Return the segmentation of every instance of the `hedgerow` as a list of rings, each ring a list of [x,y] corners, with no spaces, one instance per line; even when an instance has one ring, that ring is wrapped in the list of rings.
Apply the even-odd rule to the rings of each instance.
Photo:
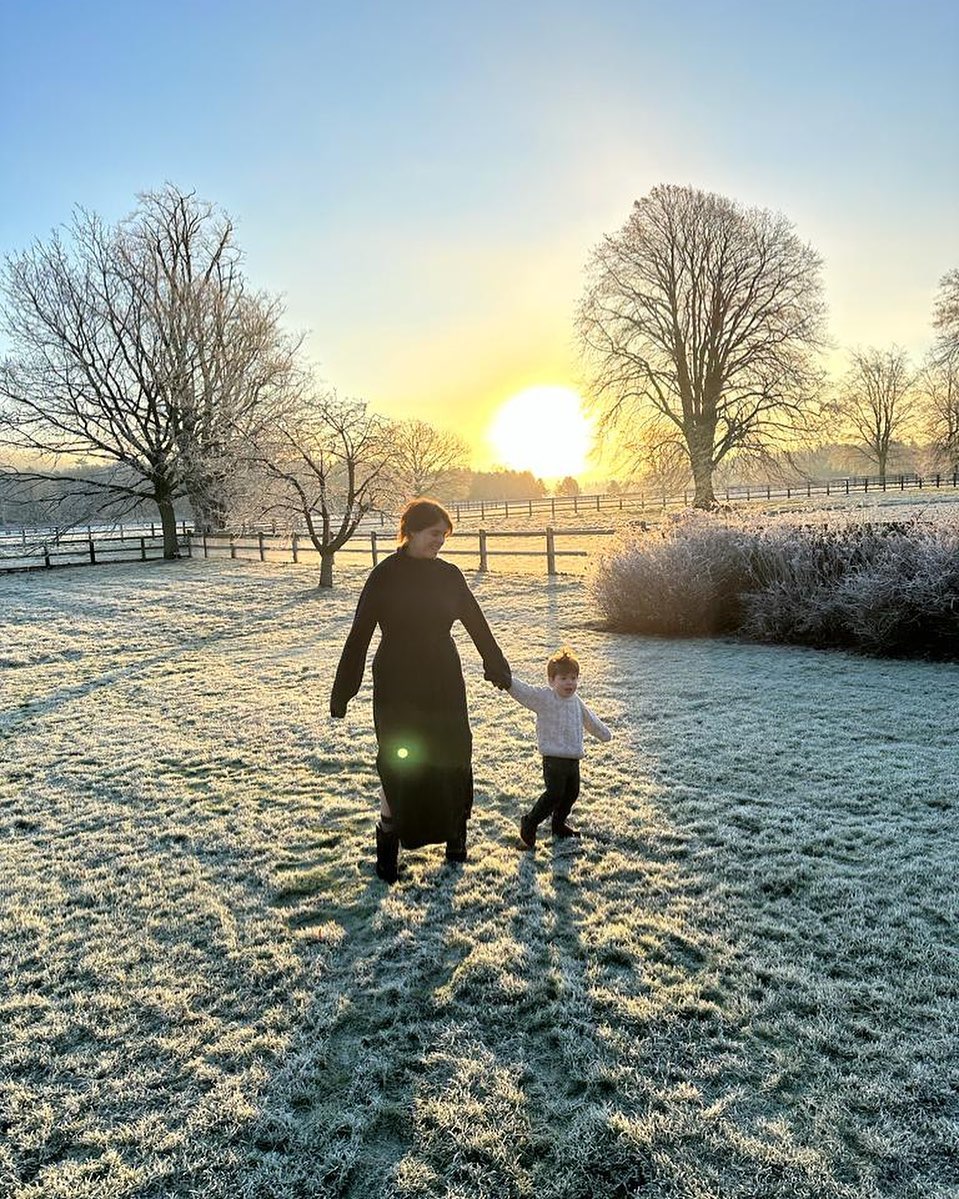
[[[841,648],[882,656],[959,658],[959,521],[954,517],[920,515],[887,523],[862,515],[822,513],[746,518],[689,511],[658,527],[626,529],[592,570],[589,579],[590,594],[606,625],[615,630],[675,636],[728,634],[759,641]]]

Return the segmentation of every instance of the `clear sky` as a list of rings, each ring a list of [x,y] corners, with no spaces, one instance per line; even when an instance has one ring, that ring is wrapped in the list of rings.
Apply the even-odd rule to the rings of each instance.
[[[660,182],[689,184],[784,213],[825,258],[832,335],[838,347],[900,343],[919,356],[930,344],[930,311],[939,277],[959,260],[959,0],[583,0],[577,3],[540,0],[163,0],[5,0],[0,18],[0,252],[15,252],[67,220],[76,204],[115,220],[134,208],[136,193],[171,182],[219,204],[235,218],[252,282],[285,297],[290,328],[308,331],[308,349],[324,380],[390,415],[413,415],[452,428],[477,445],[477,467],[491,455],[483,440],[496,405],[527,385],[580,382],[571,320],[590,248],[627,219],[632,201]]]

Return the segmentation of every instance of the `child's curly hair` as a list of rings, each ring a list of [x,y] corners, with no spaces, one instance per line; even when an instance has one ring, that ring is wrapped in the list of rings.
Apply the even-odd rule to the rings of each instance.
[[[580,666],[577,659],[568,647],[563,647],[548,659],[547,666],[547,677],[551,682],[558,674],[579,676]]]

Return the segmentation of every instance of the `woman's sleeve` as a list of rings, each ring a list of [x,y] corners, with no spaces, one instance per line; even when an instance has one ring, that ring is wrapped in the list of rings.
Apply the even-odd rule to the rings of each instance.
[[[375,595],[377,589],[371,574],[361,592],[351,628],[343,648],[333,684],[330,701],[330,715],[339,718],[345,716],[348,703],[358,692],[364,672],[367,653],[372,635],[378,619]]]
[[[502,690],[508,690],[512,677],[509,665],[491,631],[478,603],[461,575],[460,580],[462,589],[460,598],[458,615],[482,658],[484,667],[484,678]]]

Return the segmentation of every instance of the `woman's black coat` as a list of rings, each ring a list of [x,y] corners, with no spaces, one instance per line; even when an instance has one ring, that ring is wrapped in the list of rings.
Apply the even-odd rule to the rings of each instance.
[[[377,768],[401,843],[408,848],[450,840],[461,834],[472,807],[472,742],[461,663],[449,630],[456,619],[462,622],[483,659],[485,677],[501,687],[509,687],[511,670],[459,568],[438,558],[413,558],[402,547],[373,568],[363,588],[337,670],[331,696],[331,715],[342,717],[359,688],[374,627],[379,624],[382,636],[373,661],[373,712],[378,745]]]

